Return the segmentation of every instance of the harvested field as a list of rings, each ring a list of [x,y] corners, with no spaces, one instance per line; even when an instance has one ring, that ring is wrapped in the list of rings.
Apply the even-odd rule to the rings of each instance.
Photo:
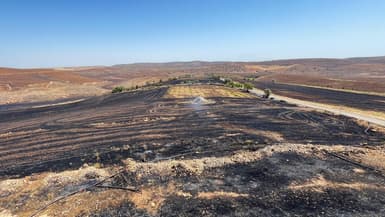
[[[173,86],[169,88],[165,96],[167,98],[191,98],[200,96],[203,97],[207,98],[212,97],[220,97],[243,98],[253,98],[254,96],[250,94],[234,89],[222,86],[212,85],[180,85],[176,86]]]
[[[24,104],[20,102],[26,103],[47,104],[51,103],[53,101],[64,101],[69,100],[74,98],[78,99],[97,95],[101,95],[105,93],[110,91],[100,87],[94,84],[74,84],[55,82],[50,82],[46,84],[39,84],[31,85],[27,88],[21,90],[15,91],[9,91],[1,92],[0,99],[0,108],[9,106],[14,108],[18,104]]]
[[[286,103],[258,98],[238,90],[216,85],[173,85],[94,97],[68,104],[31,108],[16,108],[6,111],[0,111],[0,216],[29,216],[51,201],[62,199],[40,211],[36,216],[245,216],[378,216],[384,212],[385,196],[385,165],[379,162],[385,159],[385,128],[368,128],[351,118],[318,112]],[[211,103],[196,104],[190,99],[198,96],[208,98]],[[94,185],[119,171],[121,172],[103,182],[102,186]],[[342,159],[359,162],[355,164]]]

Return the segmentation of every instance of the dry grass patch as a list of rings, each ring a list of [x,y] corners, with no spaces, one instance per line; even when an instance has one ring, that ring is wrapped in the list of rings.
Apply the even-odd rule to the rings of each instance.
[[[348,158],[361,163],[367,166],[369,166],[381,171],[385,173],[385,146],[378,146],[373,149],[361,148],[353,150],[350,151],[349,154]]]
[[[177,189],[177,188],[173,182],[171,182],[167,184],[169,185],[163,186],[160,185],[156,186],[152,186],[147,188],[143,188],[139,193],[132,194],[131,198],[130,196],[130,201],[134,203],[136,207],[142,209],[146,210],[149,214],[155,215],[163,204],[167,197],[171,195],[190,196],[189,194],[181,191]]]
[[[216,192],[202,192],[198,193],[198,198],[205,199],[209,199],[209,200],[217,198],[234,198],[243,197],[247,197],[250,195],[246,194],[242,194],[233,192],[215,191]]]
[[[352,189],[360,191],[368,189],[369,190],[385,190],[385,187],[377,184],[373,184],[357,182],[348,183],[340,182],[334,182],[326,179],[321,175],[319,176],[311,179],[304,183],[298,184],[300,183],[292,183],[288,188],[292,190],[309,190],[319,192],[323,192],[328,189]]]
[[[263,130],[259,130],[252,128],[247,127],[245,126],[229,124],[222,124],[220,127],[231,130],[236,130],[243,133],[257,135],[257,136],[261,136],[266,138],[270,138],[272,140],[276,142],[283,142],[284,140],[284,136],[280,133],[272,131]]]
[[[73,97],[85,97],[101,95],[110,91],[101,87],[103,83],[86,83],[82,84],[59,82],[50,82],[46,84],[31,84],[27,86],[22,89],[13,91],[7,91],[1,92],[0,97],[0,104],[7,104],[23,102],[42,102],[55,100],[68,98]]]
[[[256,71],[275,71],[286,70],[296,66],[296,64],[292,65],[284,66],[286,65],[261,65],[257,64],[259,65],[245,65],[245,67],[247,70],[255,72]]]

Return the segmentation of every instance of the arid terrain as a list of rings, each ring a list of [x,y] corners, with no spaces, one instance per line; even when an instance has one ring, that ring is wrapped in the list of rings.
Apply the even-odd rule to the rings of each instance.
[[[127,87],[143,86],[143,85],[173,78],[184,77],[192,77],[196,78],[214,75],[219,75],[237,78],[252,78],[261,85],[270,85],[273,81],[277,84],[287,84],[298,86],[318,87],[346,91],[361,92],[385,96],[385,57],[371,57],[369,58],[329,59],[306,59],[284,60],[261,62],[204,62],[198,61],[192,62],[146,63],[126,64],[110,66],[78,67],[73,67],[46,69],[22,69],[0,68],[0,105],[57,100],[77,99],[90,96],[99,95],[109,92],[112,87],[121,85]],[[298,90],[303,96],[308,90]],[[325,100],[329,98],[324,96]]]
[[[220,77],[230,78],[236,81],[250,83],[260,90],[270,88],[274,94],[300,100],[347,108],[367,113],[380,119],[385,117],[385,57],[372,58],[287,60],[256,63],[224,62],[202,62],[145,64],[49,69],[0,69],[0,216],[227,216],[385,216],[385,127],[354,118],[296,105],[289,101],[262,97],[252,91],[228,87]],[[111,89],[120,85],[128,88],[125,92],[111,94]]]

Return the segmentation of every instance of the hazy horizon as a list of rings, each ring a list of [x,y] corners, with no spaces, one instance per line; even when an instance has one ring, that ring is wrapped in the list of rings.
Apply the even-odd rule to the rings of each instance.
[[[302,0],[288,2],[283,0],[265,1],[256,1],[246,0],[241,2],[233,0],[179,1],[174,0],[158,1],[145,0],[140,2],[128,1],[27,1],[1,1],[0,26],[4,30],[0,36],[0,67],[25,68],[59,67],[108,65],[136,63],[156,63],[190,61],[265,61],[285,59],[320,58],[347,58],[385,55],[385,14],[385,2],[377,0],[354,0],[347,2],[343,1],[321,0],[310,1]]]

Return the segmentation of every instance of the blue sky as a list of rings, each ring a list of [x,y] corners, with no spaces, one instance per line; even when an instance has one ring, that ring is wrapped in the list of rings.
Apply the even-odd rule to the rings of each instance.
[[[220,61],[255,61],[277,59],[320,57],[385,56],[385,1],[381,0],[229,0],[140,0],[133,1],[92,0],[1,0],[0,5],[0,66],[13,67],[37,67],[99,65],[109,65],[121,63],[183,61],[197,60]]]

